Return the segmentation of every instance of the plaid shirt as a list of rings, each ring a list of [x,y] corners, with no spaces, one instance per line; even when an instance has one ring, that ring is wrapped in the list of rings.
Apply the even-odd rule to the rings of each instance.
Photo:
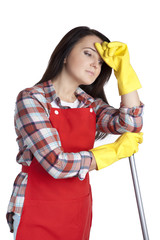
[[[31,163],[34,156],[47,172],[54,178],[67,178],[75,176],[79,177],[80,180],[83,180],[89,170],[92,158],[92,153],[89,151],[83,151],[75,153],[72,152],[68,153],[64,152],[61,143],[59,135],[56,129],[52,127],[51,123],[49,119],[51,104],[54,101],[59,107],[65,109],[70,107],[66,106],[62,106],[59,97],[57,96],[51,80],[26,89],[20,92],[17,98],[15,112],[15,128],[17,136],[17,142],[19,146],[19,152],[16,161],[20,164],[29,166]],[[96,130],[99,131],[110,134],[121,134],[127,131],[132,132],[140,132],[142,125],[142,120],[143,104],[141,103],[140,107],[127,108],[122,106],[118,109],[116,109],[109,105],[99,98],[95,98],[95,99],[78,87],[75,93],[75,95],[79,101],[78,108],[92,107],[96,115]],[[13,190],[9,204],[7,214],[7,218],[11,231],[13,230],[12,216],[14,213],[21,214],[24,201],[25,191],[27,183],[28,174],[21,171],[16,178],[14,183]],[[70,169],[67,173],[64,169]]]

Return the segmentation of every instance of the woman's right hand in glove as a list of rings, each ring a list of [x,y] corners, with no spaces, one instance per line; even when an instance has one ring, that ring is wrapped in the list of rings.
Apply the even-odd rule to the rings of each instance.
[[[129,157],[133,155],[134,153],[138,152],[138,146],[140,145],[138,144],[143,142],[143,133],[135,133],[127,132],[123,134],[113,143],[104,145],[94,148],[88,151],[91,151],[95,159],[97,165],[97,169],[95,170],[99,170],[106,167],[123,158]]]

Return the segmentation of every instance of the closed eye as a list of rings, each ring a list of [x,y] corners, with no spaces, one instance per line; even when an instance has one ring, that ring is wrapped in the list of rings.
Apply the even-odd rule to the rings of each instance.
[[[88,56],[88,57],[92,57],[92,54],[88,51],[84,51],[84,54]],[[100,59],[99,62],[100,66],[101,65],[103,64],[103,60]]]
[[[92,56],[92,54],[87,51],[84,51],[84,54],[88,56]]]

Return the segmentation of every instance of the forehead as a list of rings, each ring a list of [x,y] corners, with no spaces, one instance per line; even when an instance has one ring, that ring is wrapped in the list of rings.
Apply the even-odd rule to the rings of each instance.
[[[78,45],[81,47],[91,47],[95,48],[95,44],[96,42],[101,43],[103,42],[100,38],[94,35],[92,36],[88,36],[82,38],[82,40],[81,38],[77,44]]]

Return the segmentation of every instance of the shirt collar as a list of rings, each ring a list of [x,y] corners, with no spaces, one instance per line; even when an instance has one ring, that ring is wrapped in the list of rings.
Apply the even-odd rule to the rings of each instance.
[[[51,80],[47,80],[49,81],[46,81],[42,83],[46,99],[51,103],[53,101],[55,101],[59,103],[60,101],[59,97],[57,95]],[[84,103],[84,104],[89,106],[93,101],[94,103],[94,98],[85,92],[84,90],[79,87],[78,87],[75,92],[75,95],[79,101]]]

